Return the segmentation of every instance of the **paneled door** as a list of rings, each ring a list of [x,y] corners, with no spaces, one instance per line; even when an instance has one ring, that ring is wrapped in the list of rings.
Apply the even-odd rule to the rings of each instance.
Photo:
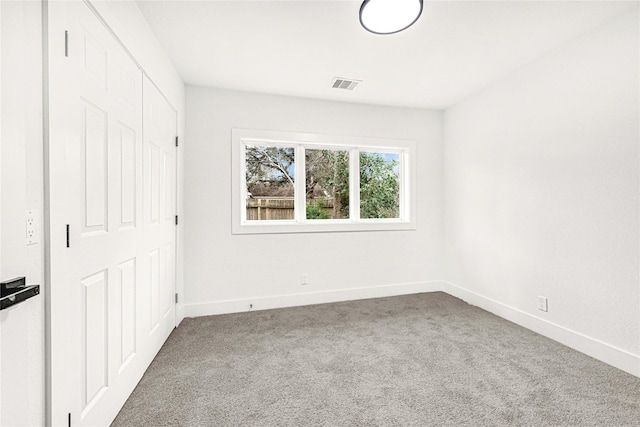
[[[175,309],[176,113],[90,7],[83,2],[48,2],[49,114],[49,255],[49,397],[50,420],[53,425],[92,426],[109,425],[174,327]]]
[[[164,343],[168,325],[174,326],[175,322],[176,230],[177,221],[176,212],[176,113],[149,79],[145,77],[143,81],[144,106],[143,139],[143,153],[144,187],[143,191],[144,217],[144,256],[149,260],[150,305],[149,328],[152,338],[160,340],[157,344]],[[160,333],[154,335],[158,328]]]

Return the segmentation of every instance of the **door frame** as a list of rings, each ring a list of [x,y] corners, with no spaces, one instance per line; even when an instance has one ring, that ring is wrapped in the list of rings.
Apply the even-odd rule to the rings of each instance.
[[[2,151],[3,141],[1,136],[2,134],[2,68],[2,47],[0,42],[0,180],[2,176]],[[1,237],[2,235],[2,220],[1,222],[2,214],[2,191],[0,185],[0,241],[2,241]],[[0,278],[3,278],[2,271],[3,271],[2,260],[2,249],[0,244]],[[2,37],[2,5],[0,2],[0,41]],[[2,419],[2,388],[0,384],[0,423]],[[0,373],[2,370],[2,357],[0,353]],[[0,331],[0,346],[1,348],[2,335]]]

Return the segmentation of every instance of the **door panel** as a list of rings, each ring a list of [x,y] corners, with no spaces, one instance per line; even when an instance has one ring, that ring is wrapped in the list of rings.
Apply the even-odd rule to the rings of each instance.
[[[145,216],[145,229],[150,232],[144,237],[149,256],[151,281],[150,320],[150,332],[152,336],[157,333],[162,337],[166,332],[166,326],[176,322],[171,320],[175,313],[175,272],[176,258],[175,251],[176,177],[176,148],[175,143],[176,113],[153,84],[146,77],[143,82],[144,104],[144,116],[143,129],[145,157],[145,190],[146,195],[144,204]]]
[[[120,207],[120,229],[135,227],[136,211],[136,190],[135,186],[136,182],[136,136],[134,130],[119,122],[120,149],[119,164],[119,175],[115,178],[120,180],[120,196],[118,199]]]
[[[160,189],[159,158],[160,157],[159,148],[150,140],[147,146],[149,157],[149,161],[147,182],[149,183],[149,202],[148,209],[150,213],[149,220],[146,225],[153,225],[159,223]]]
[[[82,114],[83,118],[82,124],[83,128],[81,144],[82,156],[82,170],[83,174],[82,181],[84,185],[82,209],[83,221],[83,233],[88,233],[106,231],[107,225],[107,208],[108,204],[107,191],[107,159],[108,113],[88,103],[84,102]]]
[[[94,404],[98,397],[104,392],[108,385],[109,376],[108,365],[108,316],[109,308],[107,304],[108,288],[108,275],[107,270],[103,270],[81,280],[82,304],[81,310],[83,319],[81,323],[82,333],[82,353],[81,358],[82,374],[82,388],[83,392],[82,409],[83,413]]]
[[[176,113],[84,2],[49,2],[50,125],[49,160],[51,244],[50,253],[51,420],[53,425],[67,425],[69,413],[72,425],[109,425],[176,324],[173,297],[175,290],[175,151]],[[59,41],[68,38],[68,57]],[[59,233],[69,225],[68,246],[66,233]]]
[[[159,249],[154,249],[149,253],[150,277],[151,288],[150,307],[151,312],[150,325],[150,333],[153,334],[159,324],[160,317],[159,312],[159,304],[160,282],[161,278],[160,273]]]
[[[136,259],[133,258],[118,265],[120,272],[119,291],[117,300],[119,304],[119,323],[121,340],[120,345],[118,369],[119,374],[124,369],[129,361],[136,353],[136,290],[137,286],[136,273]]]

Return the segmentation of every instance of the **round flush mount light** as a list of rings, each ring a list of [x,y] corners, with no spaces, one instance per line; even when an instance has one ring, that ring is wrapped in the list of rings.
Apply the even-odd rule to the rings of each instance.
[[[396,33],[408,28],[416,22],[422,13],[423,5],[423,0],[364,0],[360,8],[359,16],[361,25],[367,30],[376,34],[391,34]]]

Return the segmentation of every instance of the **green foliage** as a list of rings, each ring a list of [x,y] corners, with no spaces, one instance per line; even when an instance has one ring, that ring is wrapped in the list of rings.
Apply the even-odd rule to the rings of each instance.
[[[324,198],[317,198],[314,203],[306,202],[306,219],[331,219],[331,214],[324,209]]]
[[[307,148],[305,152],[305,179],[307,207],[307,219],[349,218],[349,150],[324,150]],[[399,189],[400,185],[397,156],[374,152],[359,152],[360,173],[360,218],[399,218]],[[295,149],[291,147],[246,146],[246,173],[247,187],[259,190],[266,188],[271,195],[288,195],[293,193],[295,160]],[[333,203],[333,211],[324,208],[326,198]]]
[[[306,196],[307,200],[318,197],[317,191],[322,191],[322,197],[329,197],[333,202],[333,212],[329,217],[334,219],[341,218],[349,218],[349,155],[348,151],[321,150],[307,149],[305,157],[306,163]]]
[[[397,170],[399,161],[387,159],[378,153],[360,152],[360,214],[361,218],[399,218],[399,178]]]

